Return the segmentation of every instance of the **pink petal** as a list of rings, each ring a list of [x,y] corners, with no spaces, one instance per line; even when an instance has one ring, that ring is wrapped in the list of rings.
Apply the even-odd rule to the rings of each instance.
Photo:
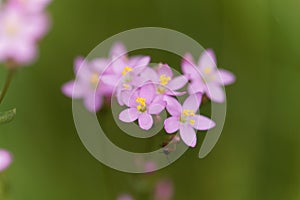
[[[149,104],[152,101],[156,94],[156,89],[154,85],[155,84],[149,83],[147,83],[140,88],[139,97],[145,98],[147,103]]]
[[[136,68],[145,67],[149,64],[150,60],[150,57],[148,56],[137,56],[135,57],[131,57],[129,63],[128,63],[130,67]]]
[[[196,132],[195,131],[191,126],[187,125],[184,125],[180,127],[180,133],[181,137],[185,144],[191,147],[195,147],[196,145],[197,140],[196,136]]]
[[[208,83],[207,85],[207,89],[206,93],[209,98],[213,101],[219,103],[221,103],[225,101],[225,93],[222,86],[217,85],[212,83]]]
[[[185,111],[185,109],[188,110],[193,110],[195,113],[199,108],[201,103],[202,97],[203,96],[199,93],[197,93],[192,95],[191,95],[184,101],[183,106],[182,106]]]
[[[135,108],[128,108],[130,109],[123,110],[119,115],[119,119],[124,122],[131,122],[135,121],[138,117],[139,115],[139,111]]]
[[[216,68],[216,59],[213,51],[211,50],[205,50],[200,57],[198,63],[198,67],[199,65],[200,69],[209,68],[213,70]]]
[[[196,64],[195,66],[194,61],[192,55],[190,53],[186,53],[182,61],[182,65],[181,65],[183,73],[188,77],[186,78],[192,79],[196,78],[197,74],[199,73],[197,69],[196,68]]]
[[[187,88],[188,92],[191,96],[191,94],[200,93],[198,92],[203,93],[206,87],[204,83],[202,81],[198,80],[197,81],[193,81],[189,83]]]
[[[80,57],[76,57],[74,61],[74,72],[76,75],[81,66],[84,61],[84,57],[78,56]]]
[[[215,122],[208,118],[204,116],[198,115],[197,114],[194,118],[195,122],[193,126],[195,129],[200,130],[208,130],[216,126]]]
[[[188,81],[186,77],[184,76],[179,76],[174,78],[168,83],[167,87],[171,89],[172,90],[176,90],[180,89],[185,86]]]
[[[157,115],[159,114],[164,110],[165,106],[160,104],[151,104],[148,109],[149,114],[153,114]]]
[[[95,112],[99,111],[99,110],[101,107],[103,103],[103,98],[97,95],[98,94],[94,95],[93,93],[91,93],[85,97],[84,100],[84,104],[88,111],[95,113]]]
[[[62,90],[63,94],[64,94],[69,97],[74,98],[79,98],[83,97],[85,91],[84,90],[77,82],[77,86],[76,89],[74,89],[75,83],[74,81],[71,81],[63,85]]]
[[[165,64],[160,64],[158,67],[157,71],[159,76],[164,75],[168,77],[172,77],[171,78],[173,77],[173,73],[171,67],[170,69],[169,65]]]
[[[100,77],[100,81],[101,81],[106,84],[112,86],[116,86],[119,82],[121,79],[119,76],[115,75],[103,75]]]
[[[180,104],[175,98],[167,96],[165,96],[164,98],[164,102],[165,100],[167,104],[166,107],[167,111],[173,116],[180,116],[182,111],[182,108]]]
[[[138,118],[138,122],[140,127],[145,130],[149,130],[152,126],[153,124],[153,119],[151,115],[145,112],[146,113],[141,114]]]
[[[110,57],[117,57],[121,56],[126,55],[127,51],[127,50],[124,44],[120,42],[116,42],[115,45],[114,43],[110,51]]]
[[[171,118],[167,118],[164,123],[164,127],[167,133],[172,133],[176,132],[179,128],[180,123],[179,122],[179,118],[177,117],[169,117]]]
[[[223,69],[219,69],[218,72],[219,70],[219,74],[221,81],[219,83],[223,85],[228,85],[234,83],[236,78],[235,78],[234,74],[228,71]]]

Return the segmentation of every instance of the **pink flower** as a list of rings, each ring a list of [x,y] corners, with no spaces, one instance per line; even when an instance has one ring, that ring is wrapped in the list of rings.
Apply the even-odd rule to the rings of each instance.
[[[216,59],[213,50],[206,50],[201,56],[197,64],[195,64],[191,55],[190,54],[186,54],[183,60],[182,65],[182,70],[186,76],[191,82],[188,87],[188,93],[193,94],[199,92],[204,93],[213,101],[221,103],[225,101],[225,93],[223,89],[223,86],[231,84],[235,81],[235,76],[230,72],[226,70],[222,69],[217,69],[216,63]]]
[[[173,77],[173,73],[171,68],[166,64],[160,64],[157,69],[157,73],[155,73],[153,78],[152,79],[153,82],[157,83],[157,92],[158,94],[175,95],[181,95],[185,93],[175,91],[184,87],[188,81],[188,80],[185,76],[181,76]]]
[[[85,62],[83,58],[79,57],[79,58],[75,59],[74,67],[76,76],[76,80],[66,83],[62,88],[62,92],[67,96],[76,99],[83,99],[85,107],[91,112],[97,112],[101,107],[103,103],[103,97],[110,97],[112,93],[112,87],[105,84],[100,81],[100,77],[106,66],[108,62],[106,59],[95,59],[89,62]]]
[[[202,96],[198,93],[190,96],[184,101],[183,106],[181,106],[177,100],[172,97],[165,98],[167,104],[166,108],[171,115],[171,117],[167,118],[164,123],[164,127],[167,133],[173,133],[180,129],[180,135],[182,139],[185,144],[191,147],[195,147],[197,139],[195,130],[207,130],[212,128],[216,125],[212,120],[204,116],[196,114],[200,106]]]
[[[154,200],[171,200],[174,194],[174,190],[172,182],[169,180],[160,180],[160,181],[156,183],[154,194]]]
[[[5,170],[11,163],[12,162],[12,158],[11,154],[7,151],[2,149],[0,149],[0,172]]]
[[[149,130],[152,126],[153,125],[153,121],[152,114],[157,115],[161,113],[164,110],[165,106],[165,102],[160,98],[161,97],[156,95],[155,85],[152,83],[148,83],[136,89],[132,94],[126,104],[129,108],[124,110],[120,113],[119,118],[121,121],[129,123],[134,121],[138,119],[139,126],[143,129],[145,130]]]
[[[47,30],[48,26],[48,22],[47,17],[43,13],[33,14],[29,14],[24,11],[21,7],[14,3],[10,3],[1,8],[0,13],[0,61],[4,62],[8,61],[12,61],[18,64],[27,64],[31,62],[35,59],[37,55],[37,51],[36,42],[43,37]]]
[[[24,10],[27,12],[34,13],[38,12],[42,12],[51,1],[52,0],[10,0],[11,2],[19,5]]]
[[[131,195],[127,194],[123,194],[119,196],[118,196],[117,200],[133,200],[133,197]]]

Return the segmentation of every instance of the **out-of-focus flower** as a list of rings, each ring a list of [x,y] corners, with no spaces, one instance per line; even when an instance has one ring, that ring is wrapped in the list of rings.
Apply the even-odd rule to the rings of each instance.
[[[121,121],[129,123],[134,121],[138,119],[139,126],[143,129],[145,130],[149,130],[152,126],[153,125],[153,121],[152,114],[157,115],[161,113],[164,109],[165,107],[165,103],[160,96],[157,96],[156,91],[155,85],[153,83],[149,83],[142,86],[133,92],[129,99],[129,101],[125,102],[126,104],[129,108],[124,110],[120,113],[119,118]]]
[[[204,51],[202,55],[201,55],[197,64],[193,60],[191,54],[185,54],[182,64],[182,70],[186,76],[191,82],[188,87],[188,91],[190,94],[199,93],[197,92],[205,93],[212,101],[221,103],[225,101],[225,93],[223,89],[223,86],[231,84],[235,81],[235,76],[230,72],[226,70],[222,69],[217,69],[215,54],[212,50],[209,49]]]
[[[10,3],[18,4],[24,10],[31,13],[42,12],[51,1],[52,0],[9,0],[12,2]]]
[[[91,61],[84,61],[84,58],[80,57],[75,59],[74,66],[74,71],[76,75],[76,80],[71,81],[62,86],[62,91],[65,95],[74,99],[83,99],[85,107],[91,112],[96,112],[100,109],[103,104],[104,97],[110,97],[112,93],[112,87],[102,83],[100,77],[108,61],[105,59],[95,59]]]
[[[44,13],[40,13],[30,14],[23,10],[18,4],[14,3],[9,3],[1,8],[0,13],[0,62],[5,62],[10,61],[19,65],[25,65],[31,62],[36,58],[37,54],[37,41],[43,37],[46,32],[48,28],[48,21],[47,17]]]
[[[165,98],[167,103],[166,107],[168,111],[171,115],[171,117],[167,118],[164,123],[164,127],[167,133],[173,133],[180,129],[180,135],[185,144],[191,147],[195,147],[197,139],[195,130],[207,130],[212,128],[216,125],[212,120],[204,116],[196,114],[200,106],[202,95],[198,94],[191,95],[185,100],[182,106],[180,104],[177,100],[172,97]]]
[[[0,172],[4,170],[10,165],[12,161],[12,157],[11,155],[8,151],[1,149],[0,150]]]
[[[117,200],[134,200],[132,196],[128,194],[123,194],[119,196],[118,195]]]
[[[174,194],[174,190],[173,183],[169,180],[160,180],[160,181],[156,183],[154,194],[154,200],[171,200]]]

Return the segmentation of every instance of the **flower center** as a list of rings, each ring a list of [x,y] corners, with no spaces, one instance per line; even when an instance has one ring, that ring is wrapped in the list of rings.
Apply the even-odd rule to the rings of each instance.
[[[127,73],[132,71],[133,69],[130,67],[127,66],[123,69],[122,74],[124,77]]]
[[[203,77],[202,76],[203,81],[207,83],[207,82],[214,81],[216,78],[211,67],[207,66],[208,67],[204,68],[204,72]]]
[[[6,24],[5,22],[4,28],[5,32],[10,36],[14,36],[17,35],[18,31],[19,33],[19,26],[17,20],[13,18],[14,19],[7,19]]]
[[[98,84],[98,81],[99,77],[97,73],[93,73],[90,78],[90,82],[92,86],[96,88]]]
[[[192,110],[185,109],[185,111],[184,109],[180,118],[180,122],[184,123],[189,122],[190,125],[194,125],[195,124],[195,120],[192,118],[195,116],[195,112]]]
[[[171,77],[167,76],[163,74],[163,75],[160,76],[160,84],[163,85],[167,85],[171,79]]]
[[[147,109],[146,103],[146,99],[144,98],[138,97],[137,99],[136,97],[136,102],[140,104],[137,106],[137,109],[141,112],[145,112]]]

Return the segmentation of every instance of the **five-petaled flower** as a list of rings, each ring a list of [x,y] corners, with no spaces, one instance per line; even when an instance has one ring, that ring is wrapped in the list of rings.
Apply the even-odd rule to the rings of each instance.
[[[164,99],[167,103],[166,107],[171,116],[165,120],[164,126],[167,133],[173,133],[179,130],[180,131],[180,135],[182,139],[185,144],[191,147],[195,147],[197,139],[195,130],[209,130],[215,126],[215,122],[208,118],[204,116],[197,114],[201,101],[202,95],[199,93],[195,93],[197,94],[190,95],[184,102],[182,106],[180,104],[174,97],[168,97]]]
[[[197,92],[205,93],[212,101],[216,102],[221,103],[225,101],[225,93],[223,89],[223,86],[231,84],[235,81],[235,76],[230,72],[226,70],[222,69],[217,69],[216,60],[215,56],[213,51],[208,49],[204,51],[202,55],[201,55],[197,64],[196,65],[190,53],[186,54],[182,62],[182,71],[190,81],[188,88],[189,94],[199,93]]]
[[[76,76],[76,80],[71,81],[65,84],[62,88],[62,90],[65,95],[75,99],[83,99],[85,107],[91,112],[96,112],[102,107],[103,101],[105,97],[110,97],[112,93],[113,88],[104,83],[102,83],[100,77],[108,61],[105,59],[95,59],[91,61],[85,61],[83,58],[79,57],[75,59],[74,68]]]

